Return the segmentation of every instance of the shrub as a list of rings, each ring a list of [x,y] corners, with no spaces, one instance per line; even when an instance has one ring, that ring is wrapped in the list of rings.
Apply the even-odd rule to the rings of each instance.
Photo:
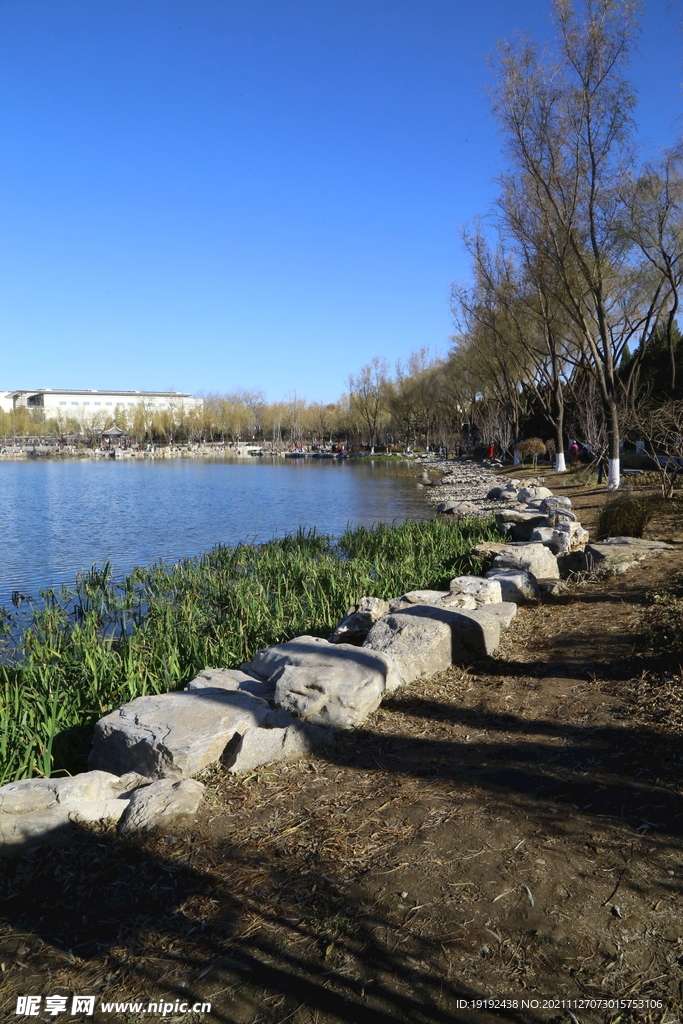
[[[623,494],[603,505],[599,515],[597,525],[597,534],[599,539],[620,536],[643,537],[645,531],[656,516],[659,507],[661,503],[656,496],[637,496],[630,494]]]
[[[535,468],[540,455],[545,455],[547,450],[545,445],[542,440],[536,437],[533,437],[526,440],[519,441],[515,446],[515,451],[519,453],[523,464],[526,458],[530,458]]]

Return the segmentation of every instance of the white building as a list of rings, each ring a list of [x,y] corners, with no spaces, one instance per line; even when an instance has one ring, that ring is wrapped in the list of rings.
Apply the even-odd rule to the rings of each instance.
[[[135,391],[69,390],[43,388],[32,390],[17,390],[4,393],[0,391],[0,407],[7,411],[23,406],[43,412],[46,418],[73,418],[85,421],[99,415],[105,420],[113,419],[116,408],[133,413],[136,407],[143,405],[146,412],[168,411],[177,416],[202,406],[203,400],[190,394],[175,391],[167,392]]]

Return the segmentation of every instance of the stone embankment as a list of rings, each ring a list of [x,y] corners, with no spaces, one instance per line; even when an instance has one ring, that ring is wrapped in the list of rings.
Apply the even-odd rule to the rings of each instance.
[[[388,601],[364,596],[348,612],[329,640],[304,635],[258,652],[252,661],[237,668],[206,668],[182,691],[138,698],[105,716],[96,724],[90,771],[73,778],[24,780],[0,787],[0,852],[13,854],[33,845],[63,840],[83,822],[115,820],[121,836],[191,820],[203,800],[203,785],[191,777],[217,762],[227,771],[252,770],[272,763],[295,760],[332,747],[341,731],[360,727],[387,694],[457,663],[470,663],[496,653],[502,631],[510,627],[521,604],[551,598],[563,588],[562,577],[580,570],[611,574],[625,571],[653,552],[671,545],[623,537],[593,545],[572,511],[570,499],[554,495],[538,481],[518,489],[512,481],[501,487],[490,470],[465,464],[437,483],[435,490],[476,486],[480,490],[471,501],[483,515],[493,509],[504,540],[483,544],[472,551],[484,574],[453,578],[447,591],[414,590]],[[465,510],[442,507],[443,514],[465,514]]]
[[[414,463],[421,471],[418,477],[418,485],[424,488],[426,501],[441,513],[488,518],[499,504],[488,496],[492,488],[501,481],[495,470],[502,464],[492,461],[486,461],[482,464],[476,463],[467,458],[448,460],[431,456],[420,455],[415,458]]]

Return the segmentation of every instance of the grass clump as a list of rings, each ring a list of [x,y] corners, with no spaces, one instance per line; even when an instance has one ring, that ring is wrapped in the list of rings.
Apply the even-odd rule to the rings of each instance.
[[[661,505],[661,499],[651,495],[639,496],[628,494],[622,494],[605,504],[600,511],[597,523],[597,535],[599,539],[604,539],[619,536],[643,537],[644,533],[655,517]]]
[[[3,657],[0,666],[0,785],[12,780],[85,767],[94,722],[103,714],[138,696],[165,692],[182,686],[206,666],[235,666],[251,658],[257,650],[304,633],[327,637],[350,605],[364,595],[391,598],[413,588],[446,587],[451,577],[475,569],[466,554],[479,541],[499,538],[493,521],[435,519],[349,530],[339,539],[306,530],[265,544],[218,548],[199,558],[137,569],[123,580],[114,580],[108,565],[81,575],[72,589],[44,591],[21,627],[5,612]]]

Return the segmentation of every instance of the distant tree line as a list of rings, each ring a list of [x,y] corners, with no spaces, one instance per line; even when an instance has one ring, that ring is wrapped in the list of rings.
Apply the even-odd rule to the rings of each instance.
[[[455,329],[450,352],[437,359],[424,348],[392,367],[378,355],[348,379],[348,391],[335,403],[308,402],[296,395],[268,404],[259,390],[205,395],[203,408],[186,413],[138,408],[117,411],[115,422],[139,441],[256,441],[287,445],[339,442],[355,445],[468,445],[493,442],[501,451],[533,434],[548,442],[560,471],[570,436],[609,466],[608,487],[619,487],[621,441],[638,441],[650,455],[683,456],[683,348],[677,322],[683,273],[683,149],[680,145],[641,161],[635,137],[635,97],[625,72],[639,29],[640,4],[634,0],[553,0],[557,44],[541,53],[528,38],[500,45],[493,59],[492,107],[504,140],[505,161],[494,211],[465,232],[464,241],[471,258],[471,284],[452,288]],[[27,409],[0,415],[0,433],[28,432]],[[31,421],[32,426],[54,434],[84,428],[81,424]],[[84,426],[92,436],[106,424],[93,422]]]

